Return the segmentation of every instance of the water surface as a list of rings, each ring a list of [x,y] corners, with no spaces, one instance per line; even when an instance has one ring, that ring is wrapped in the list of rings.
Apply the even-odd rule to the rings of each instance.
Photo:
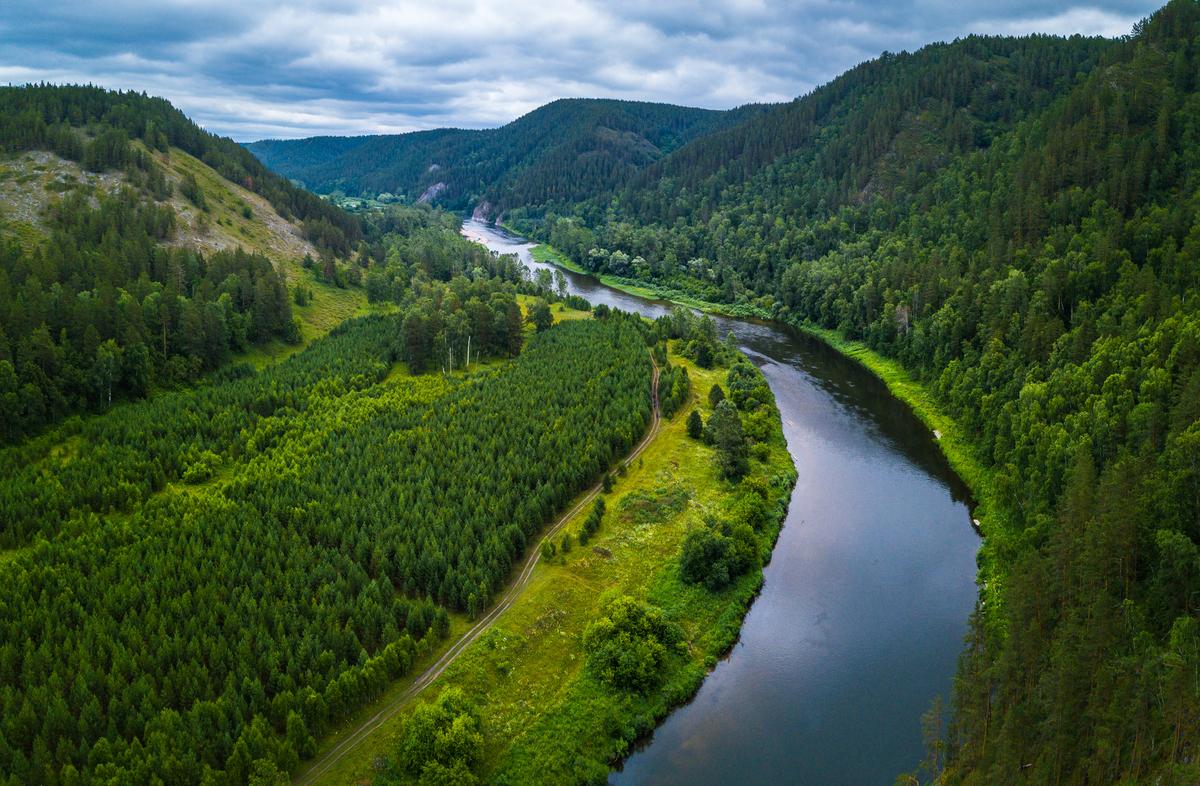
[[[949,698],[952,677],[975,596],[975,555],[979,542],[970,524],[967,489],[953,473],[924,425],[872,374],[819,341],[777,325],[717,317],[721,336],[732,330],[738,344],[764,372],[776,398],[790,452],[799,474],[784,527],[765,573],[764,589],[747,614],[739,641],[706,680],[693,701],[675,711],[609,780],[614,784],[839,784],[845,786],[891,784],[898,773],[913,768],[922,756],[920,718],[936,694]],[[593,302],[657,317],[671,305],[637,298],[568,271],[568,290]],[[515,253],[532,269],[550,267],[532,260],[527,241],[477,221],[466,221],[462,233],[500,253]]]

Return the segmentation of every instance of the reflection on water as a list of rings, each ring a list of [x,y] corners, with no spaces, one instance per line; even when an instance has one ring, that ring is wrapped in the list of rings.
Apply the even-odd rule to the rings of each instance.
[[[762,593],[749,611],[737,645],[709,676],[692,702],[676,711],[610,780],[616,784],[890,784],[898,772],[912,768],[922,755],[919,718],[936,694],[947,696],[975,593],[975,552],[979,543],[970,525],[967,490],[950,469],[926,428],[868,371],[817,340],[773,324],[716,317],[721,336],[732,330],[739,345],[764,372],[776,397],[790,451],[799,473],[784,528],[768,565]],[[626,295],[587,277],[567,272],[568,290],[593,302],[654,317],[667,313],[671,305]],[[467,221],[462,232],[500,253],[514,253],[533,269],[550,266],[533,261],[526,241],[479,222]]]

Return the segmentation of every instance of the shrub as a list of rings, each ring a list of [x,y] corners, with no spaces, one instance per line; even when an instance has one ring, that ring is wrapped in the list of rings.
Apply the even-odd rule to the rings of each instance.
[[[483,739],[479,729],[480,722],[477,709],[465,697],[460,688],[448,688],[435,701],[421,703],[406,722],[400,734],[394,760],[397,769],[423,783],[445,783],[470,784],[479,782],[475,770],[482,757]]]
[[[734,524],[712,522],[687,532],[680,553],[680,576],[686,583],[701,584],[713,591],[723,588],[755,564],[758,550],[753,530],[747,523]]]
[[[608,604],[599,618],[590,624],[584,633],[584,646],[589,670],[599,681],[622,690],[644,693],[659,684],[669,655],[680,648],[682,637],[678,626],[667,619],[661,609],[622,595]]]

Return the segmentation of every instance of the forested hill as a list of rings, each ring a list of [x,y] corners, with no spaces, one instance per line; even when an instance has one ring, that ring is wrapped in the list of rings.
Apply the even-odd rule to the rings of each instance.
[[[735,260],[748,255],[761,256],[761,243],[745,246],[748,218],[767,224],[754,230],[779,236],[781,224],[796,227],[869,203],[891,210],[895,200],[907,199],[930,183],[941,169],[982,149],[1068,92],[1116,43],[1102,38],[1034,36],[1018,38],[972,36],[949,44],[933,44],[913,53],[887,54],[857,67],[804,97],[764,110],[735,126],[701,137],[641,171],[615,195],[601,192],[577,205],[529,205],[509,211],[505,219],[580,259],[597,247],[619,246],[632,257],[619,257],[612,267],[597,258],[584,263],[615,275],[649,277],[623,260],[638,256],[655,265],[648,274],[705,299],[735,300],[740,293],[771,293],[779,259],[756,259],[754,264],[740,266]],[[582,217],[587,228],[602,229],[600,238],[575,224],[553,222],[554,212]],[[786,248],[791,256],[813,253],[807,249]]]
[[[559,99],[499,128],[482,130],[443,129],[405,134],[348,138],[326,137],[288,141],[264,140],[246,147],[272,168],[322,194],[340,190],[352,195],[394,193],[415,201],[423,198],[453,209],[487,203],[494,214],[511,206],[563,201],[576,201],[624,183],[637,171],[694,138],[735,123],[761,110],[752,106],[724,112],[653,103],[596,99]]]
[[[357,220],[274,173],[231,140],[204,131],[164,99],[132,91],[112,91],[90,86],[31,85],[0,88],[0,151],[8,152],[33,149],[50,150],[95,170],[122,169],[130,163],[140,164],[131,141],[142,141],[147,149],[161,150],[175,147],[203,161],[225,178],[267,198],[281,216],[305,221],[321,242],[336,250],[357,242],[362,235]]]
[[[940,409],[953,416],[983,469],[973,480],[983,500],[982,597],[958,676],[949,739],[928,759],[925,776],[946,783],[1199,783],[1200,779],[1200,186],[1200,4],[1175,0],[1119,40],[971,38],[869,63],[807,98],[695,143],[645,171],[619,198],[604,197],[548,215],[537,209],[510,212],[509,220],[592,268],[732,305],[754,306],[786,321],[832,329],[902,363]]]
[[[0,443],[28,435],[68,414],[104,409],[121,400],[195,380],[237,354],[278,342],[298,343],[353,312],[357,298],[343,287],[359,275],[354,265],[339,265],[364,241],[360,221],[270,171],[236,143],[204,132],[163,99],[90,87],[36,86],[0,88],[0,404],[6,415],[0,426]],[[315,277],[301,268],[304,260],[322,260]],[[309,308],[311,288],[317,288],[322,305]]]

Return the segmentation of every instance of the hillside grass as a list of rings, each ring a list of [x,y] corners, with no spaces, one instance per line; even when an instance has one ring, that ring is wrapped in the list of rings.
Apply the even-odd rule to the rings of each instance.
[[[169,153],[153,152],[153,157],[176,186],[187,175],[194,177],[204,194],[205,209],[201,210],[176,190],[170,201],[180,219],[176,243],[203,251],[239,247],[267,256],[293,280],[302,270],[300,263],[306,253],[317,259],[319,253],[304,237],[300,226],[282,218],[264,198],[226,179],[202,161],[179,149],[172,148]]]
[[[640,457],[618,478],[606,498],[607,512],[599,531],[588,545],[540,562],[523,594],[418,699],[429,700],[451,686],[462,688],[480,706],[485,744],[484,780],[520,783],[574,781],[579,756],[603,767],[629,753],[630,744],[696,691],[706,674],[735,641],[744,615],[762,583],[762,571],[755,569],[718,594],[680,580],[676,560],[684,535],[707,514],[722,515],[736,487],[718,478],[713,449],[686,436],[686,416],[694,407],[709,415],[706,393],[714,382],[724,383],[726,369],[703,370],[673,355],[670,362],[686,364],[693,385],[689,401],[661,429]],[[643,698],[602,686],[585,671],[581,636],[609,598],[628,594],[661,607],[683,628],[688,655],[674,658],[662,687]],[[337,784],[368,782],[394,747],[414,699],[315,782]],[[763,554],[770,554],[796,475],[777,419],[767,461],[752,460],[752,476],[770,479],[776,516],[760,537]],[[592,505],[588,505],[563,529],[575,538]]]

